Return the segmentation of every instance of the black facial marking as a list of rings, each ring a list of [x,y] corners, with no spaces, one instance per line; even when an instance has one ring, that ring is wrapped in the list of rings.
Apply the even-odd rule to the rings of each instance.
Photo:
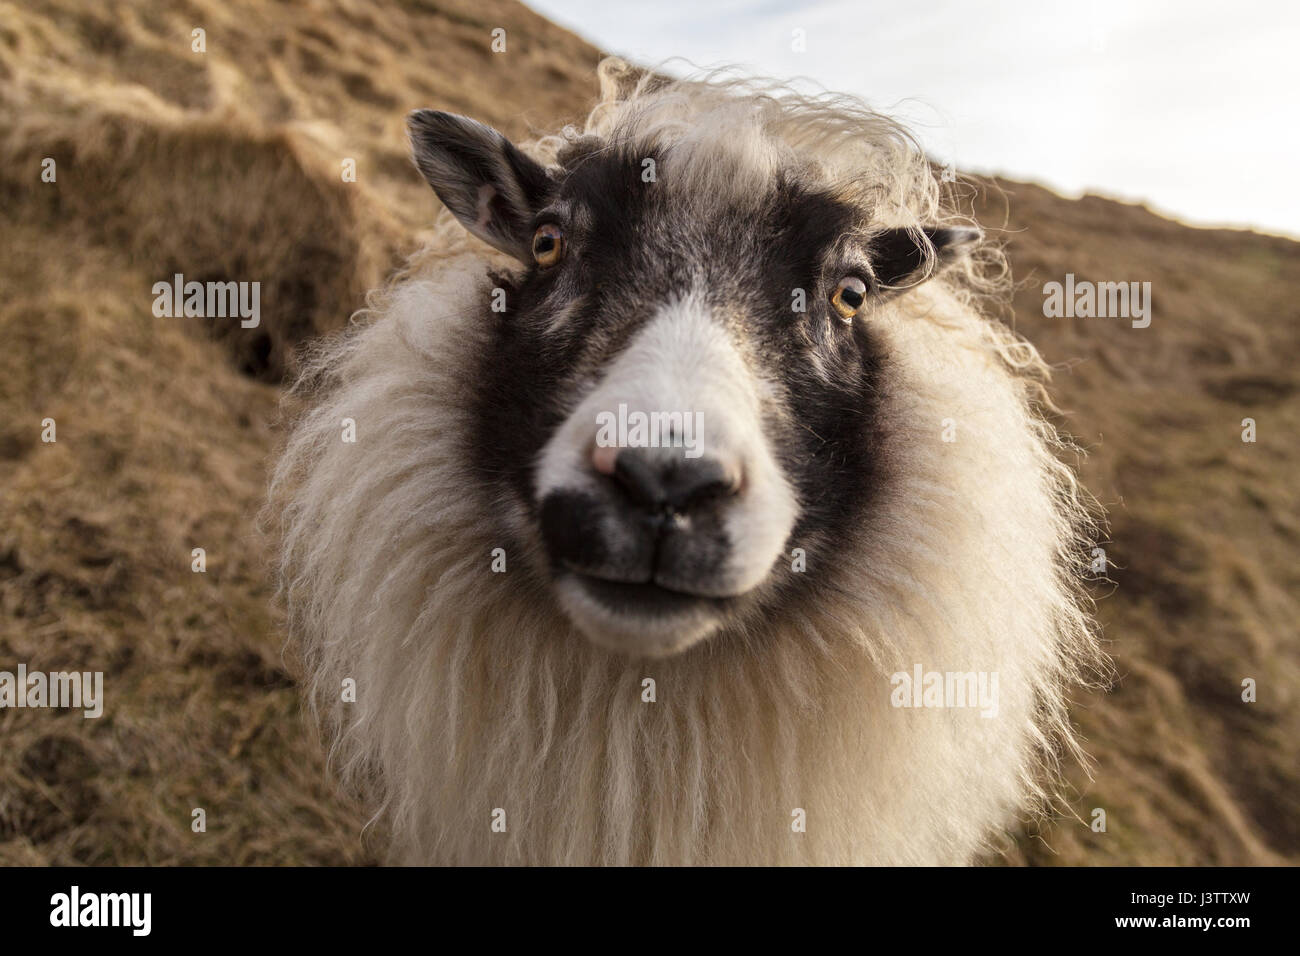
[[[567,171],[556,178],[553,202],[567,243],[564,258],[551,269],[527,268],[492,280],[506,291],[506,313],[485,312],[493,342],[472,376],[475,420],[469,457],[498,499],[515,501],[579,557],[598,545],[573,539],[596,531],[581,522],[565,528],[555,526],[573,509],[540,508],[536,498],[536,470],[542,449],[591,384],[661,307],[690,291],[702,293],[753,371],[776,397],[762,413],[767,441],[796,494],[802,512],[787,547],[804,547],[811,561],[833,559],[833,545],[867,510],[881,478],[877,414],[882,362],[879,346],[866,322],[846,323],[829,301],[849,265],[838,258],[844,238],[862,230],[861,211],[791,174],[777,178],[763,195],[732,206],[718,197],[694,198],[673,189],[670,157],[614,151],[576,152]],[[643,182],[643,159],[656,158],[660,182]],[[796,290],[803,290],[806,312],[792,311]],[[529,225],[530,233],[551,214],[541,208]],[[788,587],[802,587],[804,575],[786,575]],[[897,260],[905,251],[891,246],[884,251]]]

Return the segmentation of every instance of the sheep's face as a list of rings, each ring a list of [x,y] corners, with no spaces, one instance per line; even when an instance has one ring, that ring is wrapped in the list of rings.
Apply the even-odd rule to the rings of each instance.
[[[491,277],[495,290],[483,306],[493,343],[480,367],[466,369],[466,385],[476,396],[472,460],[511,533],[542,543],[548,584],[563,610],[593,642],[628,653],[658,657],[683,650],[749,615],[773,612],[811,577],[797,572],[817,561],[833,561],[844,530],[858,519],[882,479],[877,408],[887,356],[864,316],[895,287],[914,278],[924,259],[915,239],[897,230],[872,231],[860,211],[794,171],[767,177],[742,189],[716,187],[722,177],[678,174],[672,153],[643,155],[629,148],[570,149],[558,169],[543,169],[491,129],[463,118],[424,110],[410,119],[417,164],[447,206],[471,232],[524,263],[523,272]],[[928,229],[926,240],[941,260],[975,236],[970,230]]]

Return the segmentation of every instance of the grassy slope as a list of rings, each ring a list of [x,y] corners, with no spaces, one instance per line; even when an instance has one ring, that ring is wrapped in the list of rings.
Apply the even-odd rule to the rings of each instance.
[[[76,0],[0,5],[0,569],[0,668],[105,670],[109,708],[98,722],[46,711],[0,711],[0,863],[255,863],[373,861],[374,851],[356,838],[363,817],[336,798],[299,705],[269,606],[264,546],[254,526],[282,377],[297,342],[338,325],[410,246],[435,203],[406,162],[401,119],[409,107],[433,105],[465,111],[518,135],[579,116],[592,95],[595,49],[506,0],[105,3],[88,12]],[[1098,835],[1069,819],[1022,835],[1003,857],[1012,862],[1253,862],[1300,857],[1295,784],[1297,750],[1296,448],[1298,246],[1248,233],[1190,230],[1133,207],[1092,199],[1070,202],[1032,186],[1006,183],[983,204],[986,223],[1005,226],[1017,277],[1016,322],[1054,364],[1066,424],[1089,451],[1084,477],[1111,512],[1115,590],[1100,607],[1123,681],[1108,697],[1082,697],[1076,710],[1098,764],[1094,782],[1073,770],[1077,814],[1106,807],[1110,831]],[[254,333],[151,317],[151,284],[172,274],[262,281],[263,327]],[[1043,319],[1040,283],[1069,270],[1083,278],[1152,280],[1156,318],[1145,331],[1107,320]],[[1240,704],[1236,685],[1247,675],[1260,681],[1259,704]],[[1242,445],[1239,421],[1248,414],[1259,422],[1259,443]],[[506,28],[508,53],[487,52],[489,31]],[[58,160],[58,184],[40,183],[40,160]],[[190,572],[190,548],[207,549],[207,574]],[[39,442],[42,418],[58,420],[58,443]],[[342,158],[356,158],[359,183],[341,182]],[[190,52],[190,29],[207,30],[207,53]],[[208,811],[208,833],[190,831],[192,808]]]
[[[1100,603],[1100,616],[1122,679],[1105,700],[1085,699],[1075,712],[1099,765],[1091,787],[1077,774],[1079,814],[1090,821],[1094,806],[1108,809],[1108,833],[1062,824],[1046,834],[1053,853],[1037,841],[1024,841],[1015,856],[1043,862],[1247,864],[1300,857],[1300,801],[1296,785],[1300,732],[1299,573],[1296,566],[1300,497],[1297,486],[1300,368],[1299,245],[1284,239],[1234,231],[1189,229],[1136,207],[1090,197],[1070,202],[1034,186],[1005,183],[1006,197],[988,193],[981,217],[992,226],[1006,225],[1010,256],[1021,287],[1014,300],[1017,325],[1058,369],[1054,394],[1067,415],[1065,424],[1089,454],[1082,469],[1084,481],[1110,512],[1113,592]],[[1154,318],[1146,330],[1110,319],[1049,319],[1042,317],[1042,283],[1068,273],[1095,280],[1151,281]],[[1258,703],[1242,703],[1240,683],[1247,676],[1258,681]],[[1257,443],[1243,444],[1241,421],[1248,416],[1257,422]]]

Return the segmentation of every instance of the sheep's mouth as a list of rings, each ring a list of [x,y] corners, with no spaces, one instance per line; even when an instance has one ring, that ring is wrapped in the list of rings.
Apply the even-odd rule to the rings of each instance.
[[[575,571],[570,571],[587,592],[612,611],[628,615],[659,616],[692,609],[724,611],[730,602],[729,598],[709,597],[665,587],[652,581],[640,582],[615,581]]]
[[[723,627],[735,598],[701,596],[667,588],[652,582],[622,582],[566,570],[555,579],[555,590],[562,608],[572,622],[592,643],[613,651],[637,657],[662,657],[679,653]]]

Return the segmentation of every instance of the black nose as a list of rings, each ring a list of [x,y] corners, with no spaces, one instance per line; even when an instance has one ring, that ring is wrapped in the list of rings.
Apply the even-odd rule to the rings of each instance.
[[[734,495],[738,490],[738,481],[718,459],[706,456],[687,458],[678,450],[668,456],[655,449],[625,448],[619,451],[614,463],[613,478],[628,499],[639,508],[653,514],[672,512],[683,513],[706,502]]]

